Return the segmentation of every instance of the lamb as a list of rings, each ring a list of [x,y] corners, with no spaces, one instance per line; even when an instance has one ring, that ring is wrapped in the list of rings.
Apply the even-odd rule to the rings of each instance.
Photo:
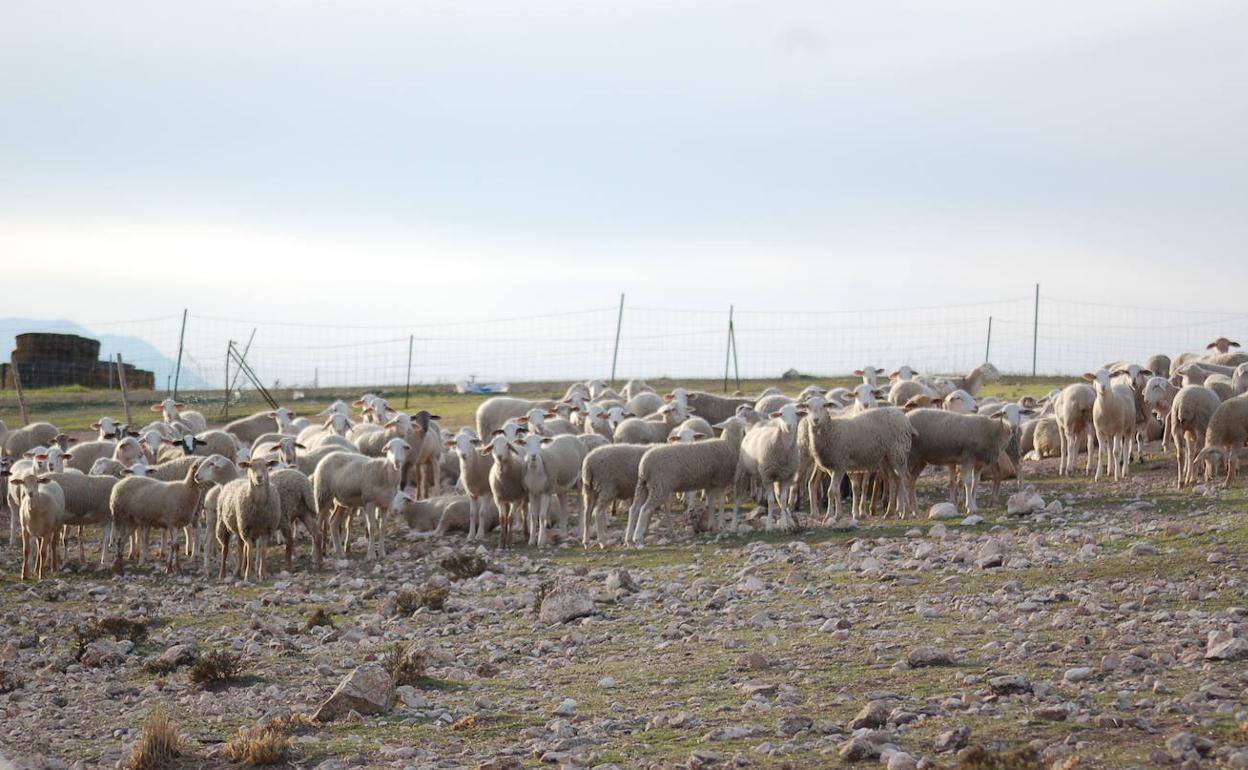
[[[268,433],[285,433],[294,415],[291,411],[283,407],[279,407],[275,410],[259,412],[230,422],[222,429],[228,433],[233,434],[240,444],[250,446],[262,435]]]
[[[1061,456],[1061,437],[1057,418],[1053,416],[1046,416],[1024,423],[1020,444],[1020,451],[1024,457],[1035,460]]]
[[[44,422],[32,423],[22,428],[10,430],[0,420],[0,446],[3,456],[15,461],[19,460],[30,450],[39,446],[50,446],[59,432],[55,426]]]
[[[592,518],[599,547],[605,547],[609,508],[613,503],[626,501],[631,503],[634,499],[641,459],[651,446],[642,444],[613,444],[592,450],[584,458],[581,468],[581,479],[583,500],[582,531],[582,545],[587,549],[590,544],[589,529]],[[630,521],[634,520],[636,512],[630,510]]]
[[[483,455],[492,456],[494,465],[490,468],[489,481],[492,496],[499,513],[499,548],[507,548],[510,544],[512,520],[517,511],[523,515],[526,492],[523,482],[523,465],[519,452],[504,433],[499,433],[491,438],[490,443],[478,450]]]
[[[536,401],[506,396],[496,396],[488,399],[479,406],[476,412],[476,424],[479,437],[490,437],[510,419],[523,416],[532,409],[551,410],[556,402],[549,400],[540,400]],[[570,401],[573,391],[570,389],[565,401]],[[587,389],[583,395],[588,396]]]
[[[441,427],[436,421],[442,418],[425,410],[421,410],[412,415],[413,433],[408,436],[407,441],[412,450],[409,456],[408,467],[415,467],[416,479],[413,481],[408,474],[405,485],[414,484],[417,488],[417,498],[422,499],[429,496],[438,479],[438,465],[441,455]]]
[[[401,438],[388,440],[382,457],[373,458],[341,452],[328,455],[320,461],[312,477],[320,521],[330,525],[336,555],[341,559],[345,557],[342,541],[342,533],[352,510],[361,509],[364,515],[368,536],[367,558],[371,560],[385,557],[384,532],[384,517],[399,493],[402,474],[410,448]]]
[[[1209,424],[1221,401],[1214,391],[1199,385],[1188,385],[1180,389],[1173,402],[1171,412],[1171,425],[1175,442],[1181,447],[1176,454],[1177,472],[1177,488],[1196,482],[1195,459],[1203,445]]]
[[[631,511],[624,544],[643,547],[650,517],[655,508],[667,502],[673,493],[704,490],[712,507],[717,510],[717,529],[723,530],[725,514],[724,498],[735,479],[741,443],[745,433],[745,422],[734,416],[715,426],[722,429],[721,437],[691,444],[677,443],[650,447],[641,460],[633,508],[636,512],[635,523]]]
[[[169,397],[159,403],[151,405],[151,411],[161,413],[165,422],[172,426],[179,427],[189,433],[199,433],[207,430],[207,421],[199,411],[184,410],[185,404]]]
[[[473,505],[468,495],[442,495],[419,500],[404,500],[393,512],[402,516],[411,530],[436,537],[448,531],[468,531],[469,527],[475,526],[481,539],[497,525],[498,512],[489,496],[482,498],[478,506]]]
[[[1129,464],[1129,445],[1135,431],[1135,418],[1136,410],[1134,393],[1130,386],[1123,384],[1114,384],[1110,382],[1111,373],[1103,368],[1094,373],[1085,373],[1084,379],[1092,383],[1096,396],[1093,407],[1093,424],[1098,442],[1095,479],[1100,479],[1103,457],[1105,472],[1116,481],[1127,475]]]
[[[115,549],[114,574],[123,574],[122,545],[139,527],[169,529],[175,540],[167,558],[166,569],[171,573],[178,569],[177,563],[181,549],[177,542],[177,532],[192,522],[204,489],[210,482],[216,469],[206,458],[194,458],[181,481],[161,481],[155,478],[129,476],[115,483],[109,498],[113,544]],[[139,548],[139,562],[145,562],[146,548]]]
[[[586,453],[584,445],[574,436],[560,436],[553,438],[545,438],[529,433],[524,439],[522,457],[523,466],[522,483],[529,501],[529,544],[544,548],[547,543],[547,520],[552,500],[576,487],[580,480],[581,465]],[[566,533],[566,513],[558,524],[561,532]]]
[[[455,438],[443,444],[458,455],[460,466],[460,480],[468,498],[468,541],[484,539],[486,530],[483,526],[481,513],[485,508],[486,500],[492,500],[490,485],[490,471],[493,465],[492,455],[481,453],[477,450],[481,443],[472,428],[462,428]],[[439,537],[445,533],[449,523],[443,519],[439,519],[434,534]]]
[[[293,468],[276,468],[270,475],[270,480],[279,497],[281,512],[279,528],[285,540],[285,562],[288,570],[292,566],[294,543],[294,522],[302,522],[312,540],[314,565],[317,570],[321,569],[323,548],[322,531],[317,520],[317,505],[312,483],[306,475]],[[256,462],[266,462],[265,457],[259,457]]]
[[[833,417],[824,410],[813,410],[806,419],[810,424],[803,437],[806,443],[804,450],[813,461],[817,470],[832,476],[832,490],[839,490],[842,475],[854,471],[871,472],[882,471],[888,475],[890,487],[895,487],[889,498],[889,511],[898,510],[903,516],[909,497],[907,490],[907,461],[915,432],[903,411],[894,407],[883,407],[844,417]],[[808,487],[812,515],[817,513],[819,475],[813,471],[809,476]],[[865,514],[866,500],[858,483],[853,488],[853,514]],[[834,501],[836,517],[840,517],[842,508],[840,494],[830,494]]]
[[[759,481],[766,491],[767,507],[766,531],[773,531],[774,509],[778,506],[780,510],[779,528],[789,530],[797,527],[788,504],[799,461],[799,452],[797,442],[798,421],[808,413],[790,404],[769,414],[770,420],[757,426],[746,433],[742,440],[737,475],[737,487],[742,480]],[[738,522],[739,497],[734,504],[734,529]]]
[[[1087,452],[1087,462],[1084,475],[1090,475],[1093,458],[1093,412],[1096,399],[1096,391],[1090,386],[1083,383],[1075,383],[1064,388],[1055,399],[1054,410],[1058,422],[1060,445],[1059,475],[1073,475],[1080,448],[1080,443],[1086,436]]]
[[[47,476],[32,473],[22,478],[10,478],[10,485],[22,487],[23,491],[20,508],[15,512],[21,523],[22,545],[22,563],[20,579],[26,580],[30,571],[28,567],[31,557],[32,544],[36,550],[33,567],[36,578],[42,580],[46,568],[55,571],[59,568],[56,540],[67,519],[63,489],[58,484]]]
[[[222,487],[216,502],[218,515],[216,534],[221,549],[219,578],[223,580],[231,540],[236,536],[240,542],[239,559],[243,566],[243,580],[249,580],[254,567],[257,580],[264,580],[264,565],[268,544],[281,525],[282,515],[281,498],[270,477],[270,469],[279,463],[276,459],[239,463],[248,470],[247,477],[234,480]]]
[[[921,409],[906,415],[915,433],[907,460],[911,510],[918,511],[917,498],[914,488],[920,473],[928,464],[958,465],[966,500],[966,509],[968,514],[978,511],[976,499],[980,471],[997,460],[1011,442],[1012,431],[1008,421],[976,415],[965,415],[939,410]],[[951,484],[951,502],[956,502],[953,495],[954,489]]]

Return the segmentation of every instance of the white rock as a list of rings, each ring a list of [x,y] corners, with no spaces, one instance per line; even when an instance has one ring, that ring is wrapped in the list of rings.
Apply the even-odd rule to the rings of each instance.
[[[934,504],[929,510],[929,519],[957,519],[960,515],[958,509],[955,505],[946,501]]]

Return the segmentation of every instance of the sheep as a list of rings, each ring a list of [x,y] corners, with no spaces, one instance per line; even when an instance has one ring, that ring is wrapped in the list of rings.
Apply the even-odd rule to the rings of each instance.
[[[766,491],[767,507],[766,531],[773,531],[774,509],[778,506],[780,510],[779,525],[781,529],[790,530],[796,527],[789,505],[790,494],[799,462],[799,452],[797,442],[797,423],[808,413],[793,404],[788,404],[769,414],[770,420],[748,431],[742,439],[737,475],[737,486],[742,480],[759,481]],[[739,498],[734,498],[734,529],[738,522]]]
[[[722,429],[721,437],[691,444],[677,443],[650,447],[641,460],[634,502],[625,536],[625,544],[643,547],[650,517],[655,508],[667,502],[673,493],[704,490],[712,507],[717,510],[716,529],[723,530],[725,522],[724,496],[735,480],[741,443],[745,433],[745,422],[734,416],[714,426]],[[635,522],[632,510],[636,511]]]
[[[211,458],[194,458],[181,481],[162,481],[156,478],[128,476],[115,483],[109,498],[113,545],[115,549],[113,572],[119,575],[123,574],[122,545],[139,527],[156,527],[169,530],[174,540],[167,558],[166,569],[171,573],[180,568],[178,562],[180,550],[177,541],[177,532],[192,522],[202,493],[213,477],[217,469]],[[139,548],[140,565],[145,561],[146,548]]]
[[[797,403],[797,400],[786,395],[778,393],[760,396],[754,405],[754,410],[760,414],[770,414],[779,410],[784,406]]]
[[[1004,403],[993,409],[992,413],[982,415],[1004,421],[1010,427],[1010,437],[1000,457],[988,465],[985,471],[993,480],[993,503],[997,504],[1001,480],[1012,477],[1016,479],[1018,490],[1022,489],[1024,481],[1024,467],[1022,463],[1025,452],[1022,447],[1022,418],[1033,416],[1035,412],[1016,403]]]
[[[902,406],[917,396],[935,397],[935,391],[913,379],[896,379],[892,384],[887,395],[887,401],[895,406]]]
[[[1126,385],[1130,388],[1134,407],[1135,427],[1127,442],[1128,463],[1133,454],[1140,462],[1144,461],[1143,447],[1148,438],[1151,414],[1143,398],[1143,391],[1148,379],[1152,375],[1152,371],[1134,364],[1129,365],[1113,370],[1112,381]]]
[[[694,416],[684,421],[670,430],[665,439],[669,441],[676,437],[687,432],[709,436],[714,436],[714,429],[708,421],[699,416]],[[741,419],[745,422],[744,418]]]
[[[15,461],[20,459],[30,450],[38,446],[47,446],[51,444],[59,432],[55,426],[44,422],[32,423],[22,428],[10,430],[0,420],[0,449],[3,455]]]
[[[461,485],[467,494],[468,502],[468,532],[467,536],[469,541],[484,539],[486,530],[482,525],[481,513],[484,509],[487,500],[492,500],[490,484],[490,471],[493,465],[493,456],[476,451],[482,442],[471,428],[462,428],[454,438],[444,443],[447,448],[453,450],[459,459]],[[439,537],[444,534],[449,524],[443,519],[439,519],[434,534]]]
[[[271,454],[276,456],[288,467],[298,467],[298,452],[306,448],[293,436],[285,435],[275,440],[259,440],[253,445],[250,455],[254,458],[261,459]]]
[[[112,489],[121,477],[110,475],[92,475],[70,472],[48,473],[49,478],[59,484],[63,492],[65,513],[65,526],[78,526],[80,530],[79,544],[81,560],[85,562],[85,553],[81,536],[81,527],[91,525],[103,525],[105,529],[103,550],[106,546],[109,535],[108,530],[111,520],[109,501]],[[100,460],[107,461],[108,457]]]
[[[1086,437],[1087,451],[1087,459],[1085,475],[1090,475],[1093,458],[1093,442],[1095,437],[1093,427],[1093,412],[1096,399],[1096,392],[1092,387],[1084,383],[1075,383],[1064,388],[1058,395],[1054,403],[1054,411],[1058,422],[1060,445],[1059,475],[1073,475],[1079,452],[1081,440]]]
[[[400,486],[403,470],[410,447],[402,439],[393,438],[386,443],[383,456],[374,458],[342,452],[331,454],[321,460],[312,476],[318,514],[322,527],[327,523],[332,534],[335,552],[340,559],[345,557],[342,541],[342,533],[352,510],[362,509],[368,536],[367,559],[385,558],[384,531],[385,514],[393,504],[396,495],[401,494]]]
[[[544,548],[547,543],[547,520],[552,500],[576,487],[580,480],[581,465],[586,453],[584,445],[574,436],[562,436],[547,438],[531,433],[524,437],[522,456],[523,470],[522,483],[529,501],[529,544]],[[566,533],[566,513],[559,524],[560,533]]]
[[[832,477],[832,491],[839,490],[842,475],[855,471],[869,472],[882,471],[888,475],[890,486],[896,487],[889,499],[889,512],[896,510],[903,515],[907,501],[907,461],[915,432],[903,410],[893,407],[882,407],[843,417],[834,417],[825,410],[814,410],[803,420],[810,423],[802,438],[806,443],[803,451],[814,461],[815,469]],[[811,472],[807,483],[812,515],[817,513],[819,473]],[[853,515],[865,513],[865,497],[856,483],[853,487]],[[839,518],[842,512],[840,494],[831,494],[835,507],[835,515]]]
[[[407,440],[411,450],[408,463],[409,468],[415,468],[416,480],[412,481],[409,474],[405,481],[405,486],[413,484],[417,487],[417,498],[422,499],[429,496],[438,479],[438,465],[441,455],[441,427],[436,421],[442,418],[425,410],[420,410],[411,416],[413,429]]]
[[[1061,457],[1061,441],[1057,418],[1053,416],[1045,416],[1024,423],[1020,440],[1020,451],[1023,456],[1035,460],[1053,457]]]
[[[862,384],[868,385],[873,389],[877,388],[878,380],[878,375],[884,374],[886,370],[882,368],[878,368],[871,366],[867,366],[853,371],[854,375],[862,378]]]
[[[1204,448],[1195,457],[1196,462],[1204,461],[1211,463],[1219,459],[1225,460],[1227,470],[1223,486],[1230,489],[1238,469],[1238,458],[1237,451],[1248,442],[1248,398],[1238,397],[1222,401],[1214,412],[1207,425]]]
[[[594,449],[586,454],[581,467],[581,478],[583,502],[583,513],[581,519],[583,548],[590,548],[589,527],[592,518],[599,548],[605,547],[609,508],[616,501],[633,503],[637,485],[639,468],[642,457],[650,447],[643,444],[613,444]],[[635,516],[635,511],[630,511],[630,522]]]
[[[10,478],[10,485],[22,487],[23,492],[20,507],[16,512],[10,511],[20,519],[22,539],[22,564],[19,578],[24,581],[28,578],[32,544],[35,549],[34,569],[36,578],[42,580],[46,568],[55,571],[59,568],[56,540],[67,519],[64,495],[61,486],[47,476],[32,473],[22,478]]]
[[[550,400],[540,400],[536,401],[506,396],[495,396],[484,401],[476,410],[476,424],[479,437],[490,437],[510,419],[523,416],[532,409],[551,410],[557,402]],[[570,401],[573,392],[571,388],[563,401]],[[584,393],[588,397],[588,390]]]
[[[1248,353],[1242,352],[1227,352],[1207,355],[1202,358],[1202,362],[1215,365],[1234,367],[1248,362]]]
[[[158,403],[150,406],[152,412],[161,413],[165,422],[172,426],[184,426],[185,432],[194,433],[199,433],[207,430],[207,421],[200,412],[191,410],[184,410],[185,404],[169,397]]]
[[[629,412],[636,415],[644,416],[656,412],[663,406],[664,402],[663,398],[652,390],[637,393],[627,398],[625,405],[625,411]]]
[[[336,444],[325,444],[315,449],[299,452],[296,461],[296,467],[303,473],[310,476],[319,464],[321,460],[332,454],[339,453],[360,454],[355,446],[346,442],[349,446],[340,446]]]
[[[479,505],[474,507],[468,495],[442,495],[419,500],[404,500],[392,511],[404,519],[409,527],[420,535],[437,537],[448,531],[466,531],[474,524],[482,538],[497,525],[498,512],[489,496],[482,498]]]
[[[1093,407],[1093,424],[1098,442],[1095,479],[1100,479],[1103,459],[1106,475],[1110,475],[1116,481],[1127,475],[1129,464],[1129,444],[1134,434],[1136,410],[1134,392],[1129,385],[1111,383],[1111,373],[1103,368],[1094,373],[1084,373],[1084,379],[1092,384],[1096,397]]]
[[[1146,380],[1142,395],[1145,408],[1159,419],[1165,427],[1165,432],[1163,436],[1163,449],[1167,439],[1173,441],[1174,435],[1170,422],[1170,417],[1173,401],[1180,389],[1166,377],[1154,375]]]
[[[489,473],[489,482],[492,496],[499,513],[499,548],[506,548],[510,546],[511,525],[514,515],[518,512],[523,516],[526,491],[523,482],[523,465],[519,452],[506,435],[500,432],[492,437],[487,445],[477,450],[483,455],[493,456],[493,464]]]
[[[1222,355],[1230,352],[1230,347],[1239,348],[1240,344],[1225,337],[1219,337],[1206,346],[1206,350],[1215,350]]]
[[[180,454],[198,456],[221,455],[233,459],[237,457],[240,447],[235,436],[231,433],[219,430],[207,430],[197,433],[187,434],[178,439],[168,442],[158,454],[158,462],[176,459]]]
[[[612,442],[607,438],[595,433],[596,434],[579,434],[575,436],[581,443],[587,453],[602,446],[610,445]]]
[[[138,463],[128,466],[114,458],[99,458],[90,468],[86,475],[107,475],[119,478],[125,475],[146,475],[149,468],[146,464]]]
[[[1209,424],[1221,401],[1214,391],[1199,385],[1186,385],[1175,395],[1171,410],[1171,425],[1175,442],[1180,447],[1176,454],[1178,488],[1196,481],[1195,458],[1203,447]]]
[[[674,404],[666,404],[659,412],[646,418],[627,418],[617,426],[612,437],[614,444],[652,444],[663,443],[669,435],[671,430],[679,423],[680,407]]]
[[[279,497],[281,510],[279,529],[282,533],[285,540],[285,562],[288,570],[292,566],[294,542],[294,524],[301,521],[312,540],[314,565],[317,570],[321,568],[323,551],[322,532],[317,520],[317,505],[312,483],[306,475],[296,469],[290,468],[276,468],[270,475],[270,480]],[[259,457],[256,462],[266,462],[265,457]]]
[[[1156,354],[1148,358],[1146,362],[1145,367],[1153,372],[1155,376],[1166,378],[1170,376],[1172,362],[1170,358],[1163,354]]]
[[[262,435],[268,433],[285,433],[294,415],[291,411],[282,406],[274,410],[258,412],[247,417],[237,419],[224,426],[223,430],[228,433],[233,434],[240,444],[250,446]]]
[[[977,411],[977,404],[974,397],[963,389],[957,389],[945,396],[943,403],[943,408],[947,411],[958,414],[966,415],[973,414]]]
[[[345,438],[347,434],[354,425],[345,414],[333,412],[320,424],[312,425],[300,431],[297,435],[297,441],[306,446],[309,450],[317,448],[334,437]]]
[[[755,399],[749,398],[731,398],[700,391],[686,391],[682,388],[676,388],[669,395],[670,399],[680,404],[680,408],[685,414],[681,419],[687,419],[689,415],[695,413],[711,424],[720,423],[734,416],[738,405],[747,404],[753,406]]]
[[[928,464],[957,465],[960,471],[961,481],[966,498],[966,510],[969,515],[979,510],[976,499],[980,470],[996,461],[1011,441],[1012,431],[1007,421],[976,415],[967,415],[939,410],[922,409],[911,412],[906,416],[915,433],[907,458],[911,509],[917,511],[917,497],[914,488],[920,473]],[[956,502],[955,487],[950,485],[950,502]]]
[[[72,458],[67,461],[67,467],[85,473],[100,459],[113,457],[118,445],[118,441],[111,439],[98,439],[77,444],[74,449]]]
[[[217,497],[217,514],[216,537],[221,548],[219,578],[223,580],[231,540],[236,537],[240,542],[239,560],[242,565],[243,579],[249,580],[254,569],[257,580],[263,580],[265,557],[270,540],[281,527],[282,519],[281,496],[270,478],[270,471],[280,461],[259,459],[253,462],[245,461],[239,464],[248,471],[246,477],[233,480],[223,486]]]

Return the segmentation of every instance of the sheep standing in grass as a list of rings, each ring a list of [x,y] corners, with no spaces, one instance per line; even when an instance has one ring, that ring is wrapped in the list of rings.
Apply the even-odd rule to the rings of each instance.
[[[47,476],[32,473],[20,478],[10,478],[10,486],[22,486],[23,492],[20,507],[16,513],[21,525],[22,543],[22,563],[20,575],[21,580],[27,580],[32,547],[35,549],[33,569],[37,578],[42,579],[47,568],[54,572],[59,568],[58,551],[56,540],[67,519],[64,502],[64,493],[60,486]]]
[[[155,478],[128,476],[114,485],[109,500],[112,528],[113,546],[115,550],[113,569],[115,574],[123,574],[122,544],[140,528],[159,528],[173,531],[175,539],[167,557],[167,572],[175,571],[179,550],[175,533],[191,522],[198,507],[201,495],[212,479],[216,471],[213,463],[207,463],[208,458],[195,458],[180,481],[161,481]],[[138,556],[141,564],[145,561],[146,547],[140,547]]]
[[[547,526],[551,503],[565,493],[574,489],[579,481],[582,462],[587,452],[577,436],[562,436],[547,438],[531,433],[524,437],[522,448],[522,481],[529,503],[529,544],[544,547],[547,543]],[[567,534],[567,515],[561,505],[559,527],[561,534]]]
[[[590,544],[589,528],[592,518],[599,547],[605,547],[610,505],[618,501],[633,503],[636,489],[641,458],[651,446],[642,444],[613,444],[594,449],[588,453],[582,463],[581,478],[583,500],[582,529],[582,546],[588,548]],[[635,520],[636,512],[630,510],[630,521]]]
[[[637,510],[635,522],[631,510],[628,529],[625,534],[625,543],[642,548],[652,512],[676,493],[703,490],[716,513],[716,529],[722,531],[725,526],[725,495],[734,483],[741,445],[746,426],[743,420],[734,416],[713,427],[723,429],[720,437],[690,444],[676,443],[650,447],[641,460],[633,509]]]
[[[1223,486],[1230,489],[1238,469],[1238,450],[1248,444],[1248,397],[1237,397],[1221,402],[1210,419],[1206,431],[1205,446],[1194,459],[1198,462],[1203,460],[1209,462],[1220,459],[1225,461],[1227,470]]]
[[[1006,420],[974,415],[964,415],[935,409],[918,409],[906,415],[914,432],[907,460],[911,510],[917,511],[917,497],[914,491],[917,480],[923,469],[930,464],[958,467],[966,500],[966,510],[969,515],[978,511],[977,500],[978,480],[981,470],[997,461],[1006,450],[1014,432]],[[956,486],[950,484],[950,502],[956,503]]]
[[[1196,480],[1196,458],[1203,446],[1209,424],[1221,401],[1214,391],[1199,385],[1187,385],[1179,390],[1174,399],[1171,411],[1171,425],[1176,443],[1181,448],[1176,452],[1177,474],[1177,485],[1180,489],[1186,484],[1194,484]]]
[[[499,548],[506,548],[510,546],[511,530],[516,514],[520,514],[522,527],[527,493],[523,483],[523,466],[521,454],[504,432],[493,436],[488,444],[479,450],[481,454],[491,456],[494,461],[489,473],[489,482],[492,496],[499,513]]]
[[[1093,412],[1096,400],[1096,392],[1092,387],[1084,383],[1077,383],[1068,386],[1061,391],[1055,400],[1054,411],[1058,423],[1061,452],[1059,466],[1059,475],[1073,475],[1082,443],[1086,440],[1087,460],[1084,475],[1090,475],[1092,471],[1094,440]]]
[[[460,470],[460,482],[469,499],[468,526],[468,537],[470,541],[484,539],[486,531],[482,515],[487,501],[491,499],[490,472],[493,465],[493,454],[482,454],[478,449],[482,443],[473,429],[465,427],[450,441],[445,442],[446,447],[453,450],[459,456]],[[445,533],[447,525],[445,521],[439,520],[434,535],[439,536]]]
[[[842,475],[854,472],[884,472],[891,488],[887,513],[895,510],[903,515],[909,499],[907,491],[907,460],[915,432],[903,411],[894,407],[883,407],[844,417],[834,417],[825,410],[812,411],[806,419],[811,424],[804,437],[808,444],[805,449],[816,465],[817,470],[831,476],[835,515],[839,518],[842,511],[839,489]],[[855,516],[866,514],[866,497],[860,478],[852,484],[853,502],[851,510]],[[812,473],[808,483],[812,514],[817,513],[819,473]]]
[[[766,532],[773,529],[775,508],[779,508],[779,527],[787,531],[797,527],[790,506],[791,490],[798,467],[800,456],[797,441],[798,423],[808,413],[793,404],[788,404],[769,414],[770,420],[755,427],[746,433],[741,444],[736,484],[738,493],[742,481],[760,483],[765,490],[767,505]],[[739,515],[739,494],[734,496],[733,525],[737,527]]]
[[[295,523],[302,523],[312,540],[314,565],[317,570],[321,568],[323,551],[322,532],[317,520],[317,508],[315,495],[311,481],[306,475],[294,468],[277,468],[270,473],[270,480],[280,499],[281,513],[279,528],[285,540],[285,561],[287,569],[291,569],[295,539]],[[256,460],[262,463],[267,458],[261,457]]]
[[[217,502],[218,516],[216,535],[221,549],[219,577],[223,579],[231,540],[236,537],[240,543],[239,559],[243,566],[243,580],[249,580],[254,569],[257,579],[264,580],[264,564],[268,546],[273,536],[279,531],[282,515],[280,495],[270,480],[270,469],[279,463],[276,459],[245,461],[239,465],[248,470],[247,476],[230,482],[222,487]]]
[[[403,439],[393,438],[386,444],[383,456],[374,458],[341,452],[329,455],[322,459],[312,476],[318,514],[322,527],[328,524],[338,558],[344,558],[343,535],[352,512],[358,510],[363,513],[368,535],[367,558],[371,560],[385,557],[384,528],[385,515],[400,492],[402,473],[410,448]]]
[[[1127,475],[1130,461],[1130,443],[1135,433],[1136,415],[1136,404],[1133,390],[1129,385],[1111,382],[1111,373],[1104,368],[1094,373],[1085,373],[1084,379],[1092,383],[1096,396],[1093,408],[1093,423],[1098,443],[1095,479],[1100,479],[1102,465],[1115,481]]]
[[[0,420],[0,453],[14,461],[21,459],[31,449],[41,446],[50,446],[59,432],[55,426],[48,423],[36,422],[21,428],[10,430]]]
[[[490,437],[510,419],[522,417],[532,409],[548,410],[554,408],[556,402],[552,400],[530,400],[507,396],[495,396],[484,401],[477,409],[476,420],[478,435],[484,438]],[[584,394],[588,396],[587,389]]]

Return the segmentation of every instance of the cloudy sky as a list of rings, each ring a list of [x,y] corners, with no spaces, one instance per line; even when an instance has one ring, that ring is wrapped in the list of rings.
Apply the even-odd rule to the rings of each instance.
[[[1054,296],[1235,310],[1243,297],[1248,229],[1248,5],[1233,1],[857,2],[402,2],[398,0],[217,0],[201,3],[8,0],[0,8],[0,248],[7,274],[49,276],[58,292],[4,292],[4,314],[97,320],[191,312],[260,319],[307,316],[309,295],[347,300],[317,311],[320,320],[378,323],[610,306],[622,290],[640,305],[767,310],[965,302],[1025,296],[1037,280]]]

